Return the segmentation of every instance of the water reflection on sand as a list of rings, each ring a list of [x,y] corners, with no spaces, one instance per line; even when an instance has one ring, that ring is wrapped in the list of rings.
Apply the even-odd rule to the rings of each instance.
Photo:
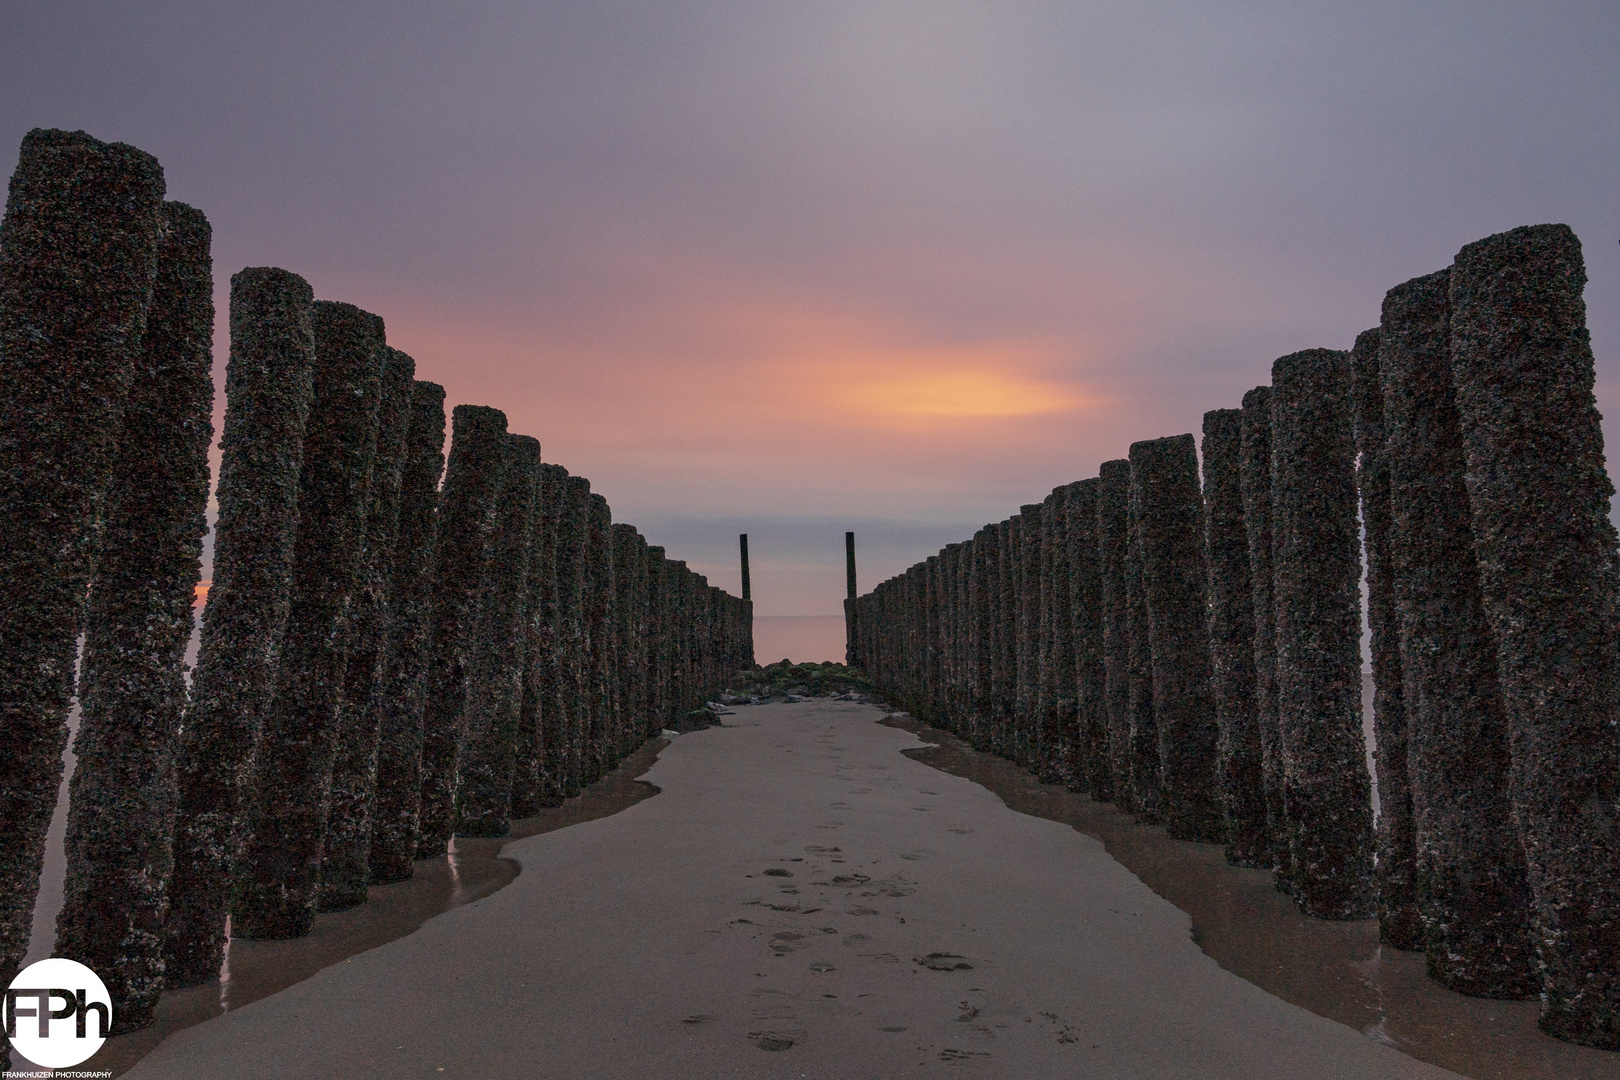
[[[168,1035],[277,992],[361,952],[409,935],[427,920],[450,909],[488,896],[517,877],[517,864],[498,855],[507,842],[614,814],[658,792],[656,786],[634,779],[651,767],[666,740],[651,741],[607,776],[564,805],[513,823],[512,835],[500,839],[456,838],[449,856],[415,862],[415,875],[408,881],[370,888],[368,903],[349,910],[318,915],[311,935],[288,941],[231,940],[221,981],[162,994],[153,1026],[111,1039],[82,1069],[111,1069],[115,1077],[130,1068]]]
[[[1423,955],[1379,945],[1376,920],[1332,922],[1300,916],[1289,897],[1275,890],[1268,871],[1230,867],[1220,846],[1171,840],[1161,828],[1140,825],[1129,815],[1055,785],[1044,784],[1008,761],[975,751],[954,736],[907,717],[884,720],[939,745],[905,752],[911,758],[978,783],[997,794],[1013,810],[1069,825],[1102,841],[1110,855],[1157,893],[1190,915],[1195,940],[1221,967],[1294,1004],[1347,1025],[1419,1059],[1482,1080],[1620,1080],[1620,1054],[1566,1044],[1542,1035],[1536,1027],[1539,1003],[1475,999],[1449,991],[1427,978]]]

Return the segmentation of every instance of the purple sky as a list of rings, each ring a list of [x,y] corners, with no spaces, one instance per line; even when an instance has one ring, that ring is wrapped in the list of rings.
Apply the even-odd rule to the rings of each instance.
[[[1521,224],[1567,221],[1585,242],[1600,409],[1620,416],[1620,3],[1561,3],[843,3],[276,3],[0,3],[0,172],[30,126],[77,128],[157,154],[173,197],[201,207],[213,222],[222,332],[228,276],[245,265],[280,265],[307,276],[319,296],[373,309],[451,401],[496,405],[654,541],[735,592],[737,531],[750,533],[754,594],[761,614],[837,613],[843,589],[842,531],[857,531],[863,588],[1151,437],[1198,430],[1204,410],[1235,406],[1281,354],[1313,346],[1347,348],[1394,284],[1445,266],[1463,243]]]

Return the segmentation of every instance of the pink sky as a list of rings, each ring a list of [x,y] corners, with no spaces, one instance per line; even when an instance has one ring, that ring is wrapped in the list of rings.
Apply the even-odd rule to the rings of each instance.
[[[749,532],[757,609],[764,614],[836,614],[843,591],[842,532],[856,530],[863,589],[1149,438],[1198,430],[1204,410],[1235,406],[1281,354],[1313,346],[1348,348],[1392,285],[1446,265],[1464,242],[1523,223],[1568,221],[1586,242],[1600,409],[1617,412],[1620,128],[1619,8],[1608,2],[1291,5],[1248,3],[675,3],[286,4],[251,10],[181,0],[110,6],[73,1],[0,10],[0,170],[30,126],[74,127],[150,150],[166,165],[170,196],[199,205],[214,223],[222,372],[227,279],[244,265],[280,265],[307,276],[319,297],[352,301],[385,317],[390,338],[457,402],[492,404],[670,553],[736,591],[736,533]]]

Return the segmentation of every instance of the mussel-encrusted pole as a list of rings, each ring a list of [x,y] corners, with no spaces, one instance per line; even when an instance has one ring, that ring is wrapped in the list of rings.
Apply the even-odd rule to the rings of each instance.
[[[382,885],[412,877],[417,835],[426,673],[428,669],[437,528],[438,484],[444,469],[445,391],[438,383],[413,381],[410,420],[400,487],[399,514],[391,575],[389,639],[379,699],[380,726],[369,860],[370,882]]]
[[[1254,640],[1254,600],[1240,477],[1242,446],[1242,410],[1224,409],[1204,413],[1202,445],[1210,621],[1209,630],[1214,690],[1220,736],[1216,774],[1227,824],[1226,857],[1234,865],[1269,868],[1260,734],[1256,714]]]
[[[1084,790],[1099,802],[1113,799],[1115,791],[1109,744],[1107,685],[1103,632],[1104,626],[1103,580],[1099,570],[1098,507],[1102,479],[1092,478],[1070,485],[1068,546],[1070,554],[1073,634],[1076,681],[1077,733],[1077,758],[1072,766],[1074,776],[1070,788]]]
[[[1361,721],[1359,560],[1355,476],[1355,453],[1348,353],[1314,348],[1278,359],[1272,370],[1272,566],[1276,619],[1278,726],[1281,738],[1287,839],[1292,856],[1292,891],[1302,913],[1323,918],[1365,918],[1374,912],[1370,786]]]
[[[646,548],[646,563],[648,603],[648,734],[655,737],[670,724],[669,687],[669,622],[668,599],[668,561],[663,547],[654,545]]]
[[[1351,376],[1358,464],[1357,478],[1367,560],[1367,585],[1373,696],[1376,794],[1378,798],[1376,880],[1380,941],[1395,947],[1414,950],[1423,948],[1415,891],[1411,793],[1407,765],[1407,735],[1402,682],[1399,615],[1394,594],[1391,537],[1390,479],[1384,395],[1380,369],[1380,331],[1375,327],[1358,335],[1351,353]]]
[[[538,500],[533,518],[533,534],[528,573],[528,596],[524,623],[525,645],[522,700],[518,723],[511,814],[515,820],[530,816],[543,807],[560,806],[562,799],[547,754],[558,713],[556,701],[555,560],[555,507],[564,470],[554,464],[541,464]]]
[[[453,409],[451,446],[437,514],[437,539],[428,638],[416,858],[434,858],[445,854],[453,831],[453,796],[467,675],[477,611],[476,602],[484,576],[499,509],[497,504],[506,458],[506,418],[503,412],[486,406],[458,405]]]
[[[1017,570],[1018,552],[1018,525],[1016,516],[999,522],[997,603],[998,657],[1000,668],[1000,681],[997,701],[998,711],[994,728],[992,749],[999,755],[1016,760],[1016,744],[1019,614]]]
[[[1386,411],[1394,595],[1399,615],[1417,901],[1431,976],[1455,991],[1488,997],[1527,997],[1540,990],[1531,941],[1524,853],[1512,818],[1508,733],[1497,676],[1496,648],[1485,616],[1475,556],[1450,362],[1447,270],[1392,288],[1384,299],[1379,356]]]
[[[411,418],[415,363],[409,355],[385,346],[376,453],[366,511],[363,541],[349,613],[352,647],[348,658],[338,724],[336,750],[320,879],[320,910],[342,910],[365,902],[370,881],[369,856],[382,705],[381,682],[385,668],[391,612],[391,585],[407,433]]]
[[[1255,695],[1255,721],[1259,732],[1268,851],[1265,863],[1273,869],[1277,888],[1288,892],[1292,875],[1291,855],[1286,839],[1282,751],[1278,723],[1274,603],[1272,561],[1271,444],[1271,387],[1262,385],[1247,392],[1242,399],[1240,481],[1253,596]]]
[[[621,757],[630,755],[647,738],[657,732],[650,727],[649,642],[649,606],[646,540],[632,525],[615,525],[615,576],[620,598],[619,611],[622,627],[620,667],[627,693],[624,702],[624,740],[620,749]],[[735,621],[728,619],[728,631],[735,632]],[[735,640],[728,636],[728,644],[735,652]]]
[[[274,697],[266,713],[259,743],[249,815],[250,832],[232,902],[233,933],[252,938],[290,938],[310,933],[319,898],[320,875],[345,674],[353,637],[350,609],[360,563],[377,440],[385,343],[382,319],[351,305],[317,300],[313,310],[315,337],[315,390],[305,434],[305,452],[299,483],[299,528],[295,544],[288,620],[277,667]]]
[[[1145,590],[1142,515],[1145,506],[1137,495],[1136,464],[1132,461],[1126,496],[1126,542],[1123,566],[1128,693],[1129,737],[1128,767],[1136,817],[1145,824],[1161,824],[1161,763],[1155,713],[1151,631]]]
[[[154,288],[107,498],[100,558],[89,603],[79,694],[82,707],[66,832],[66,878],[53,955],[85,963],[101,977],[111,995],[113,1034],[148,1026],[163,982],[163,942],[174,816],[172,754],[186,695],[182,664],[191,631],[209,484],[208,451],[212,437],[212,336],[214,317],[209,225],[202,213],[183,203],[165,203]]]
[[[604,496],[592,492],[587,511],[588,546],[586,555],[587,587],[585,613],[588,621],[590,730],[586,777],[588,784],[601,778],[617,761],[613,752],[618,720],[619,700],[617,680],[616,616],[611,511]]]
[[[586,616],[586,562],[590,484],[584,477],[567,476],[559,510],[556,562],[558,601],[560,693],[565,724],[563,790],[565,797],[577,796],[586,784],[585,771],[590,715],[588,691],[589,657]]]
[[[1482,594],[1496,645],[1512,753],[1511,795],[1528,862],[1533,927],[1543,975],[1542,1029],[1558,1038],[1609,1049],[1620,1047],[1620,783],[1620,639],[1615,632],[1617,597],[1615,531],[1609,516],[1613,488],[1605,471],[1602,433],[1593,395],[1594,367],[1582,293],[1586,278],[1579,239],[1563,224],[1519,228],[1472,243],[1459,252],[1450,274],[1451,358]]]
[[[1042,719],[1038,713],[1038,693],[1041,616],[1040,563],[1040,543],[1044,507],[1040,504],[1025,504],[1015,519],[1017,530],[1015,584],[1017,591],[1017,673],[1015,712],[1017,731],[1014,760],[1027,769],[1038,771]]]
[[[1117,459],[1100,464],[1096,498],[1100,620],[1104,657],[1105,714],[1114,806],[1127,813],[1137,810],[1130,765],[1131,706],[1130,701],[1131,671],[1126,579],[1129,538],[1129,460]]]
[[[1226,834],[1215,782],[1219,735],[1213,691],[1207,613],[1202,504],[1194,436],[1187,434],[1133,443],[1129,451],[1132,470],[1131,496],[1142,548],[1142,588],[1147,615],[1152,667],[1154,724],[1160,770],[1160,813],[1168,833],[1175,838],[1210,843],[1223,842]]]
[[[1041,545],[1042,585],[1041,712],[1045,725],[1042,779],[1048,782],[1072,784],[1071,763],[1076,756],[1076,680],[1068,532],[1068,490],[1058,486],[1043,504]]]
[[[96,555],[102,499],[111,473],[156,271],[165,180],[156,159],[128,145],[102,143],[82,133],[35,129],[24,137],[0,229],[0,521],[0,763],[0,983],[8,986],[28,948],[47,828],[57,801],[74,679],[74,659]]]
[[[177,799],[164,978],[170,987],[194,985],[218,976],[223,958],[229,887],[240,850],[242,820],[248,809],[252,753],[274,685],[274,657],[279,653],[287,620],[306,422],[314,395],[314,345],[311,288],[301,277],[277,268],[247,268],[231,278],[230,337],[211,584],[206,598],[198,659],[175,753]]]
[[[483,580],[476,600],[463,711],[463,747],[457,766],[456,835],[495,838],[509,834],[516,733],[522,704],[529,572],[540,476],[540,444],[532,437],[508,434],[506,440],[501,489],[497,498],[497,521]]]

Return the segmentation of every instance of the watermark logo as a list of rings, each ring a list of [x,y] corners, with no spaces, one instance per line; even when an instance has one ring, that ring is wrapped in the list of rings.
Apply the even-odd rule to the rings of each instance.
[[[68,1068],[88,1060],[104,1043],[112,1021],[110,995],[99,977],[88,967],[70,959],[52,958],[34,963],[19,973],[6,992],[3,1006],[6,1037],[17,1051],[37,1065],[53,1068]]]

